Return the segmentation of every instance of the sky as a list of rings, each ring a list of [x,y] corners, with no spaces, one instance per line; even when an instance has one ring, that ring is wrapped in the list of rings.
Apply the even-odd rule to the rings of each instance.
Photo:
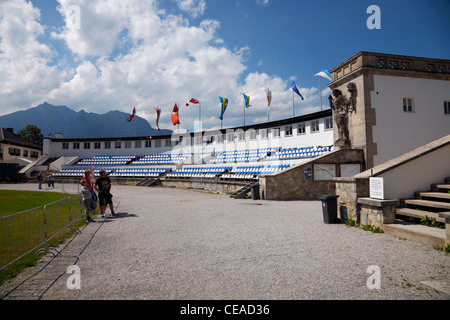
[[[246,125],[268,121],[267,87],[272,91],[270,121],[292,117],[294,104],[296,116],[327,109],[329,80],[322,78],[321,86],[316,74],[324,69],[330,70],[361,51],[446,59],[450,59],[450,0],[395,0],[322,0],[312,1],[290,0],[29,0],[0,0],[0,115],[30,108],[45,102],[55,105],[65,105],[76,111],[83,110],[102,114],[114,110],[131,113],[134,107],[138,114],[156,128],[156,106],[161,109],[160,128],[176,130],[170,118],[175,102],[179,105],[180,129],[194,131],[199,117],[199,106],[194,104],[186,105],[191,97],[201,101],[202,129],[239,126],[244,125],[244,93],[250,97],[250,107],[245,110]],[[372,19],[374,12],[367,9],[372,5],[378,6],[380,29],[368,29],[367,21]],[[222,124],[219,119],[221,107],[219,97],[229,98],[229,102]],[[304,99],[292,94],[291,81],[295,81]],[[320,106],[320,92],[324,98]]]

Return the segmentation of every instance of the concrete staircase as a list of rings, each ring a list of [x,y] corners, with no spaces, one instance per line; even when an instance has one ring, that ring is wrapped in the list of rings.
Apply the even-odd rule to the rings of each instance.
[[[253,190],[251,189],[260,185],[256,182],[253,182],[243,187],[232,194],[231,193],[230,197],[236,199],[241,199]]]
[[[401,200],[401,207],[396,209],[396,223],[385,225],[385,232],[394,236],[418,242],[435,247],[445,246],[446,242],[446,230],[444,229],[426,226],[413,222],[409,222],[410,218],[414,218],[416,222],[420,219],[429,218],[434,219],[438,222],[445,223],[445,219],[438,213],[450,212],[450,181],[450,177],[445,179],[445,184],[435,184],[431,185],[431,191],[423,192],[416,192],[413,199],[405,199]]]
[[[135,184],[138,186],[148,186],[146,187],[160,186],[161,184],[160,178],[146,178]]]

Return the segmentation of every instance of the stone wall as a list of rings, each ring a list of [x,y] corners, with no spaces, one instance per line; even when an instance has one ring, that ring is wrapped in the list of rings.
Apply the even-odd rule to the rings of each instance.
[[[216,193],[227,194],[231,194],[237,191],[249,183],[244,182],[224,182],[219,180],[213,179],[165,179],[161,179],[162,187],[169,187],[185,189],[192,189],[199,190]]]
[[[335,166],[336,176],[341,176],[340,164],[360,164],[364,169],[364,158],[362,150],[346,149],[342,150],[337,150],[294,166],[273,175],[261,176],[259,180],[260,184],[260,198],[270,200],[317,200],[321,195],[328,194],[336,194],[336,185],[332,177],[328,180],[317,180],[314,171],[314,166],[318,164],[326,164]]]
[[[354,178],[335,178],[334,181],[336,185],[336,193],[339,197],[337,200],[338,217],[343,221],[352,220],[359,224],[361,220],[358,208],[358,198],[363,197],[368,197],[370,194],[369,183],[369,179],[367,178],[358,179]]]
[[[392,224],[395,220],[395,208],[397,204],[397,200],[383,200],[368,198],[360,198],[357,200],[359,208],[360,225],[368,225],[380,228],[384,230],[384,226],[387,224]]]

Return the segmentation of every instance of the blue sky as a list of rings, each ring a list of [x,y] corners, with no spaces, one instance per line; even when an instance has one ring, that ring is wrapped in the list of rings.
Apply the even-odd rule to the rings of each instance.
[[[57,105],[66,105],[75,110],[83,109],[89,112],[104,113],[114,109],[129,113],[136,106],[138,116],[146,118],[154,128],[156,116],[153,108],[157,106],[162,109],[160,128],[175,129],[169,119],[175,101],[180,104],[181,129],[193,130],[199,113],[196,106],[184,106],[191,97],[202,101],[203,128],[220,128],[220,107],[218,96],[228,97],[230,101],[224,120],[224,127],[243,125],[243,92],[250,96],[252,106],[246,112],[246,124],[262,122],[267,119],[267,105],[264,88],[271,87],[272,93],[271,120],[292,117],[292,93],[289,88],[292,80],[296,81],[305,100],[296,99],[296,116],[320,110],[319,81],[314,75],[323,69],[331,69],[361,51],[366,51],[449,59],[450,2],[446,0],[419,1],[415,0],[373,1],[340,0],[335,1],[251,0],[146,0],[90,0],[8,0],[0,2],[0,115],[38,105],[45,101]],[[370,15],[365,12],[370,5],[377,5],[381,11],[381,30],[369,30],[365,24]],[[70,28],[66,14],[70,4],[80,7],[80,29]],[[327,80],[323,80],[323,96],[329,94],[326,88]]]

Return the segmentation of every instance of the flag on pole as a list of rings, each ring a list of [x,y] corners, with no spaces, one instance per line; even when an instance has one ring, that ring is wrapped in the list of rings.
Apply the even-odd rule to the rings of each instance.
[[[323,70],[315,75],[315,76],[319,76],[327,79],[331,81],[331,76],[330,72],[326,69]]]
[[[293,82],[291,86],[291,89],[300,96],[303,101],[304,99],[302,95],[301,95],[294,81]]]
[[[156,123],[156,127],[158,131],[160,130],[159,125],[159,120],[161,112],[161,108],[160,110],[157,106],[156,108],[154,108],[156,112],[157,116]]]
[[[251,106],[250,103],[250,97],[245,94],[243,94],[244,98],[244,103],[246,108],[249,108]]]
[[[135,116],[136,110],[134,107],[132,113],[127,120],[127,122],[130,122],[133,118]]]
[[[221,120],[223,120],[223,116],[225,112],[228,105],[228,99],[226,98],[219,97],[219,99],[221,103],[221,114],[219,118]]]
[[[189,103],[195,104],[199,104],[199,101],[197,99],[192,98],[188,101],[190,102],[185,104],[187,105],[185,106],[189,106]]]
[[[179,111],[177,104],[175,104],[174,107],[171,117],[172,122],[174,126],[178,124],[180,124],[179,116],[178,113],[178,109]]]
[[[268,105],[269,106],[271,105],[272,95],[272,93],[270,89],[268,87],[266,90]]]

